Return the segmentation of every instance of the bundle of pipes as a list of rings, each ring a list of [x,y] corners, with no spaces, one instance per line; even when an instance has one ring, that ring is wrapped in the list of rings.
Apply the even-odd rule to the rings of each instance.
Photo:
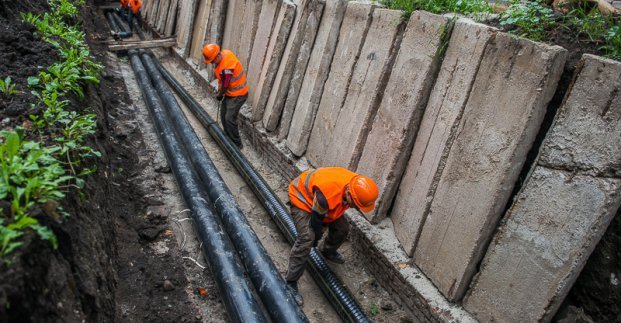
[[[154,59],[161,74],[207,130],[239,172],[273,219],[277,224],[290,243],[294,242],[297,236],[295,225],[287,209],[265,181],[256,171],[232,142],[228,138],[217,124],[180,84],[170,74],[158,61]],[[330,301],[342,319],[347,322],[370,322],[354,298],[331,270],[317,250],[313,247],[309,258],[310,272],[324,294]]]
[[[160,133],[160,138],[186,203],[191,210],[200,236],[205,246],[204,251],[210,264],[224,302],[232,321],[249,322],[262,322],[266,321],[259,304],[252,296],[252,292],[245,279],[240,265],[232,252],[234,245],[268,313],[274,321],[299,322],[309,321],[287,292],[284,281],[281,277],[243,215],[196,135],[191,128],[168,85],[164,82],[151,57],[143,50],[141,56],[138,51],[130,50],[131,63],[154,121]],[[204,182],[208,196],[204,196],[199,186],[198,176]],[[220,221],[216,219],[210,208],[211,203],[220,216]],[[225,228],[230,239],[222,231],[220,224]],[[173,121],[174,127],[169,124],[169,118]]]
[[[128,38],[133,35],[131,31],[128,31],[124,23],[116,10],[106,11],[106,17],[111,28],[113,33],[113,36],[117,36],[121,38]]]

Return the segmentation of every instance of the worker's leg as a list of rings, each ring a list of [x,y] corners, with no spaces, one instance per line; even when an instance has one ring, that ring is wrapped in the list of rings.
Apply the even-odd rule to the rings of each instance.
[[[328,234],[324,242],[321,252],[328,257],[336,255],[338,249],[343,243],[346,239],[349,232],[350,225],[345,217],[346,216],[342,216],[335,221],[328,224]]]
[[[295,224],[298,235],[290,253],[287,273],[285,278],[287,282],[295,282],[301,277],[305,269],[306,263],[313,244],[315,234],[314,233],[310,226],[310,214],[292,205],[291,210],[292,217]]]
[[[223,120],[223,127],[227,135],[237,146],[241,148],[242,143],[239,134],[238,126],[237,122],[239,111],[242,106],[245,102],[247,98],[247,95],[236,97],[225,97],[222,108],[226,111]]]
[[[132,25],[133,15],[129,9],[128,11],[127,20],[129,28],[130,28],[130,32],[132,27]]]

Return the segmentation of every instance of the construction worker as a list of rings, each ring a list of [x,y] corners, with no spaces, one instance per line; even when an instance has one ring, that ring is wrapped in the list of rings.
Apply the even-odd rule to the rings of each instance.
[[[129,4],[129,10],[130,10],[128,22],[130,30],[132,29],[132,23],[133,17],[136,17],[139,26],[142,26],[142,20],[140,14],[140,9],[143,3],[141,0],[128,0]]]
[[[290,201],[291,213],[298,235],[290,253],[288,268],[285,279],[289,290],[300,307],[303,303],[303,298],[299,292],[297,282],[304,272],[307,260],[312,247],[316,247],[322,236],[324,227],[328,227],[328,234],[320,250],[324,257],[333,262],[341,264],[345,262],[344,258],[337,250],[345,240],[349,231],[349,223],[343,215],[346,210],[351,207],[365,213],[371,212],[375,206],[375,202],[378,196],[378,187],[373,180],[340,167],[327,167],[303,172],[290,183],[288,192]]]
[[[246,74],[241,63],[231,50],[222,49],[216,44],[206,44],[203,49],[203,55],[205,63],[209,64],[213,64],[215,76],[218,80],[218,85],[217,100],[222,102],[220,109],[220,115],[225,133],[239,149],[243,148],[242,142],[239,134],[237,122],[239,111],[247,99],[248,95],[248,87],[246,79]]]
[[[121,17],[127,21],[129,21],[130,10],[130,6],[129,4],[130,0],[120,0],[121,8]]]

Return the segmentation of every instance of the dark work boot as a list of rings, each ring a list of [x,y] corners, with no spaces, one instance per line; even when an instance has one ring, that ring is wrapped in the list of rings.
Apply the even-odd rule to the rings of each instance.
[[[345,258],[337,251],[332,252],[328,252],[322,251],[322,255],[328,260],[335,263],[340,264],[344,264],[345,262]]]
[[[298,305],[298,306],[302,306],[303,304],[303,298],[301,294],[300,295],[298,287],[297,282],[287,282],[287,288],[289,292]]]

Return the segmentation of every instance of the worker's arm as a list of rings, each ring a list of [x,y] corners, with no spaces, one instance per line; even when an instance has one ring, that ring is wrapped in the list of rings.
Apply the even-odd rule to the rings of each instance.
[[[322,192],[318,189],[314,189],[314,195],[313,204],[311,210],[311,216],[310,223],[311,227],[315,234],[315,239],[313,245],[315,246],[320,239],[322,234],[323,221],[327,215],[329,208],[327,200]]]
[[[221,100],[229,87],[231,78],[232,78],[233,72],[232,70],[223,70],[221,73],[221,85],[218,92],[217,96],[218,100]]]

